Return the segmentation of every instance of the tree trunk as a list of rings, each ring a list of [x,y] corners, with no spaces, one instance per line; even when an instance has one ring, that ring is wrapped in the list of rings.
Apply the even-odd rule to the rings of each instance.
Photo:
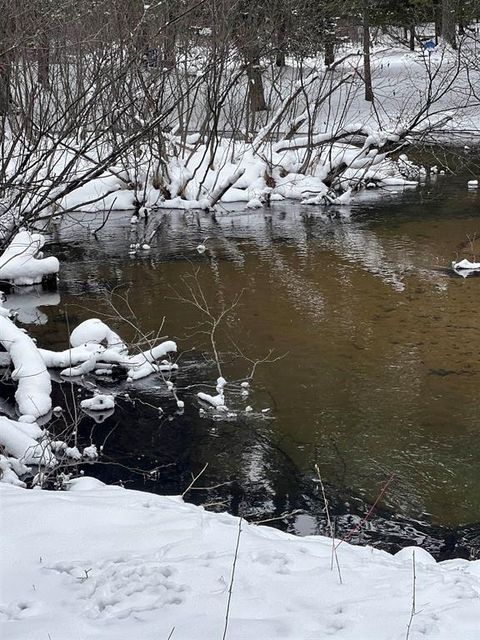
[[[456,36],[456,0],[442,0],[442,37],[446,43],[448,43],[453,49],[457,49]]]
[[[281,18],[277,31],[276,37],[277,41],[276,64],[277,67],[284,67],[286,64],[286,46],[287,26],[284,18]]]
[[[434,10],[435,35],[435,44],[438,45],[442,30],[441,25],[442,27],[442,22],[441,7],[439,4],[439,0],[433,0]]]
[[[2,118],[8,115],[10,104],[10,100],[11,96],[10,91],[11,62],[7,54],[0,55],[0,117]]]
[[[176,41],[175,26],[170,24],[173,17],[172,9],[169,9],[167,13],[167,18],[163,36],[163,67],[170,70],[174,69],[176,63],[175,46]]]
[[[465,27],[469,21],[469,17],[465,15],[465,4],[464,0],[460,0],[458,10],[458,33],[461,37],[465,35]]]
[[[275,63],[277,67],[282,68],[286,66],[286,56],[284,51],[282,50],[278,50],[276,56]]]
[[[333,64],[335,60],[334,42],[334,38],[327,37],[326,41],[325,42],[325,66],[329,66]]]
[[[327,67],[333,64],[335,60],[335,52],[334,48],[336,37],[336,20],[332,16],[327,14],[324,23],[324,37],[325,59],[325,64]]]
[[[374,98],[371,74],[371,59],[370,52],[371,48],[370,37],[370,25],[368,7],[368,2],[364,1],[363,20],[363,46],[364,68],[365,98],[366,101],[373,102]]]
[[[13,20],[7,15],[2,15],[0,19],[0,117],[3,121],[9,112],[11,99],[11,89],[10,84],[11,74],[13,43]],[[4,3],[0,3],[0,9],[9,11],[4,5]]]
[[[247,72],[249,96],[250,107],[252,113],[267,110],[267,107],[264,94],[263,80],[260,66],[258,58],[254,58],[247,67]]]
[[[410,27],[410,32],[409,45],[410,51],[414,51],[415,49],[415,26],[413,23]]]
[[[49,75],[50,53],[49,43],[47,35],[44,31],[40,34],[40,41],[37,50],[38,82],[44,89],[49,87]]]

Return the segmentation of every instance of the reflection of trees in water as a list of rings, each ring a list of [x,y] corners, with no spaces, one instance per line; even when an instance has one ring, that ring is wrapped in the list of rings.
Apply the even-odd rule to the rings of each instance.
[[[115,213],[98,239],[94,239],[89,232],[96,218],[91,214],[78,214],[78,220],[72,216],[55,230],[54,238],[59,242],[67,242],[65,252],[70,260],[81,257],[90,260],[113,257],[126,259],[130,244],[154,233],[151,246],[160,250],[150,257],[162,260],[183,256],[193,261],[199,258],[192,251],[201,239],[211,236],[214,240],[210,248],[219,259],[231,261],[239,267],[244,266],[245,252],[239,243],[243,240],[253,241],[262,255],[267,249],[271,251],[285,245],[294,249],[300,260],[299,267],[311,252],[310,243],[314,243],[313,251],[324,250],[331,251],[379,277],[396,289],[402,289],[402,279],[407,273],[416,272],[435,281],[444,279],[443,274],[418,268],[419,260],[419,250],[423,252],[422,262],[434,264],[435,256],[429,247],[414,246],[404,236],[399,240],[384,233],[385,227],[367,228],[364,224],[342,217],[332,219],[323,212],[314,215],[309,213],[309,209],[295,205],[277,205],[267,213],[223,213],[211,214],[175,211],[152,213],[147,222],[141,221],[136,225],[127,225],[129,214]],[[295,277],[294,270],[290,270],[289,277]],[[274,257],[278,258],[279,251],[275,250]]]

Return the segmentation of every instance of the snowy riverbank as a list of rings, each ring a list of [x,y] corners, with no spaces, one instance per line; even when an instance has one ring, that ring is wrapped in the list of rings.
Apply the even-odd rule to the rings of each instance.
[[[165,497],[104,485],[88,477],[73,482],[70,492],[31,491],[0,483],[0,500],[2,512],[0,622],[3,640],[50,639],[54,640],[123,639],[131,638],[188,640],[226,638],[232,640],[289,638],[295,640],[332,637],[344,640],[399,640],[405,638],[412,611],[412,594],[415,574],[415,611],[409,633],[410,640],[421,638],[477,640],[480,615],[480,561],[454,560],[438,563],[422,549],[416,549],[414,567],[411,547],[394,556],[368,547],[355,547],[343,542],[337,550],[342,582],[336,568],[331,569],[332,542],[326,537],[299,538],[267,527],[250,525],[227,514],[213,514],[173,497]],[[239,542],[231,599],[227,633],[223,636],[236,546]]]
[[[208,47],[198,51],[199,75],[178,74],[179,84],[173,83],[170,100],[181,99],[190,92],[196,96],[190,113],[168,108],[164,114],[158,104],[151,114],[142,102],[129,107],[140,114],[121,125],[98,131],[98,122],[107,118],[98,114],[91,120],[99,105],[87,109],[74,136],[70,124],[60,136],[40,135],[41,145],[7,130],[6,141],[11,188],[3,203],[8,214],[1,217],[7,227],[79,210],[97,212],[104,218],[107,211],[134,210],[133,223],[154,209],[209,210],[239,203],[250,209],[268,207],[271,202],[286,199],[317,206],[349,205],[363,189],[377,189],[380,197],[385,186],[414,187],[427,175],[449,170],[440,157],[433,167],[416,166],[408,157],[409,148],[438,143],[461,146],[463,152],[479,144],[480,107],[472,89],[478,84],[480,72],[476,64],[476,39],[457,52],[442,44],[430,52],[420,48],[410,52],[386,36],[373,46],[371,59],[374,102],[364,100],[363,54],[352,42],[341,49],[334,65],[325,67],[322,57],[308,58],[305,65],[292,58],[283,69],[270,68],[267,58],[261,63],[268,107],[252,115],[248,110],[248,83],[243,70],[234,64],[220,83],[229,99],[218,99],[215,128],[207,125],[212,119]],[[159,82],[148,72],[143,81]],[[238,82],[231,84],[231,76],[238,72]],[[142,84],[137,92],[140,97],[145,92]]]

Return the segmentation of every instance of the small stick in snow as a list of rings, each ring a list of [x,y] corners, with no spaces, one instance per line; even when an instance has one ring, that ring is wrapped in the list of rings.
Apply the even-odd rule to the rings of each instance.
[[[318,464],[315,464],[315,470],[316,470],[322,493],[328,525],[332,542],[331,569],[333,571],[333,563],[334,557],[336,563],[340,584],[343,584],[342,579],[339,561],[338,559],[335,542],[334,529],[330,515],[329,506],[325,491],[323,482]]]
[[[415,554],[415,550],[413,550],[412,555],[412,569],[413,573],[412,592],[412,601],[410,618],[407,627],[406,633],[405,640],[409,640],[410,632],[413,619],[416,613],[416,573]]]
[[[238,531],[235,550],[229,587],[228,594],[228,598],[225,619],[225,624],[223,633],[222,640],[226,640],[229,620],[230,607],[234,581],[237,560],[240,541],[241,529],[243,519],[241,516],[239,519]]]

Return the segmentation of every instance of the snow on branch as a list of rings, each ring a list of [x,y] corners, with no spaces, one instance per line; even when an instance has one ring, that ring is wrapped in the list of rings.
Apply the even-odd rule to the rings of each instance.
[[[36,424],[31,424],[13,421],[5,417],[0,417],[0,444],[5,450],[10,455],[22,464],[28,465],[45,466],[54,466],[57,462],[49,444],[42,440],[38,443],[37,439],[41,437],[43,433]]]
[[[206,209],[211,209],[222,197],[243,175],[246,169],[241,167],[234,171],[222,182],[217,186],[210,196],[206,198],[201,201],[201,208]]]
[[[32,416],[37,418],[49,412],[51,408],[51,380],[44,361],[37,347],[31,338],[6,317],[0,316],[0,342],[9,354],[14,366],[11,378],[19,383],[15,396],[20,414]]]
[[[158,361],[177,351],[176,343],[170,340],[164,341],[138,354],[130,355],[127,347],[119,335],[99,319],[93,318],[83,322],[72,331],[70,338],[72,348],[59,352],[39,349],[40,354],[46,366],[50,368],[62,368],[61,375],[67,377],[78,377],[94,371],[101,371],[103,375],[111,373],[113,366],[124,370],[126,377],[136,381],[153,373],[176,370],[177,365],[166,360]]]

